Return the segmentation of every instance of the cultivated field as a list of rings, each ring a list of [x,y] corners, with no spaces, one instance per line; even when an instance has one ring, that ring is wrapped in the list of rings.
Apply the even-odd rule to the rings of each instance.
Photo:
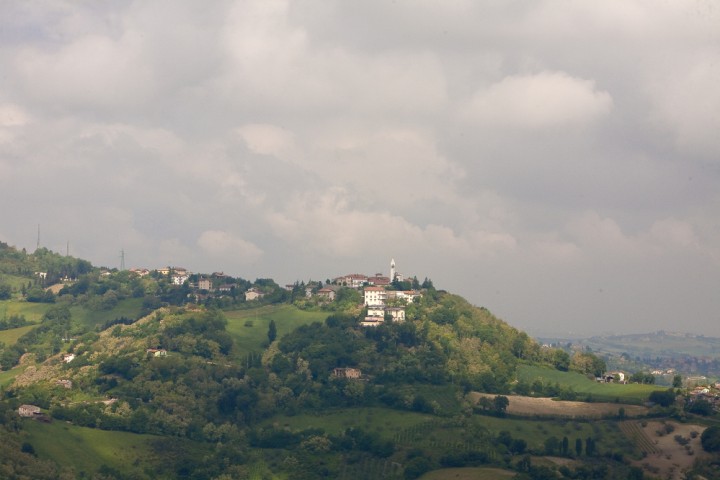
[[[591,403],[571,401],[556,401],[549,398],[539,398],[509,395],[509,405],[507,409],[507,414],[522,416],[547,416],[573,418],[597,418],[617,416],[620,408],[624,408],[626,417],[642,416],[647,414],[648,408],[635,405],[629,405],[613,403]],[[493,399],[496,395],[473,392],[469,394],[469,398],[475,403],[482,397]]]
[[[700,436],[706,427],[699,425],[684,424],[672,422],[649,421],[643,422],[635,421],[622,422],[621,428],[626,435],[635,442],[646,457],[632,463],[643,468],[649,476],[673,480],[680,480],[685,478],[683,472],[692,466],[696,458],[702,458],[710,455],[703,451],[700,442]],[[680,443],[676,437],[681,438]]]
[[[517,472],[495,468],[450,468],[432,471],[420,477],[420,480],[499,480],[509,478],[513,478]]]

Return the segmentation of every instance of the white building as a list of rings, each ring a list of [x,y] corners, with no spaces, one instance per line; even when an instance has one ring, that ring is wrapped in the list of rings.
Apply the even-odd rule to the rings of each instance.
[[[380,287],[375,287],[371,286],[364,289],[364,305],[369,306],[384,306],[385,302],[387,298],[387,292],[384,288]]]

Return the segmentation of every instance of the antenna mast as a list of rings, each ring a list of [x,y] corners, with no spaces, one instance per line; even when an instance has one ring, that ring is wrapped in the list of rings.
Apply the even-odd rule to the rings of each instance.
[[[122,248],[120,257],[121,261],[121,268],[120,266],[121,271],[124,271],[125,269],[125,257],[124,248],[123,250]]]
[[[37,241],[36,250],[39,249],[40,245],[40,224],[38,224],[37,235]]]

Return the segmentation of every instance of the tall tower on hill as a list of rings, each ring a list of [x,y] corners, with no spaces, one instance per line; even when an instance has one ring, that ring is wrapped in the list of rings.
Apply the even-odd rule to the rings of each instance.
[[[394,259],[395,258],[391,259],[390,268],[390,280],[392,283],[395,279],[395,269],[396,265]]]

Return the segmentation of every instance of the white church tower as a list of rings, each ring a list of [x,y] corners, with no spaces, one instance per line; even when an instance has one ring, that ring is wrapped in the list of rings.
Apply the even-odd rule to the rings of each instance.
[[[393,282],[395,279],[396,272],[395,271],[396,264],[395,263],[394,259],[395,258],[391,259],[390,268],[390,282]]]

